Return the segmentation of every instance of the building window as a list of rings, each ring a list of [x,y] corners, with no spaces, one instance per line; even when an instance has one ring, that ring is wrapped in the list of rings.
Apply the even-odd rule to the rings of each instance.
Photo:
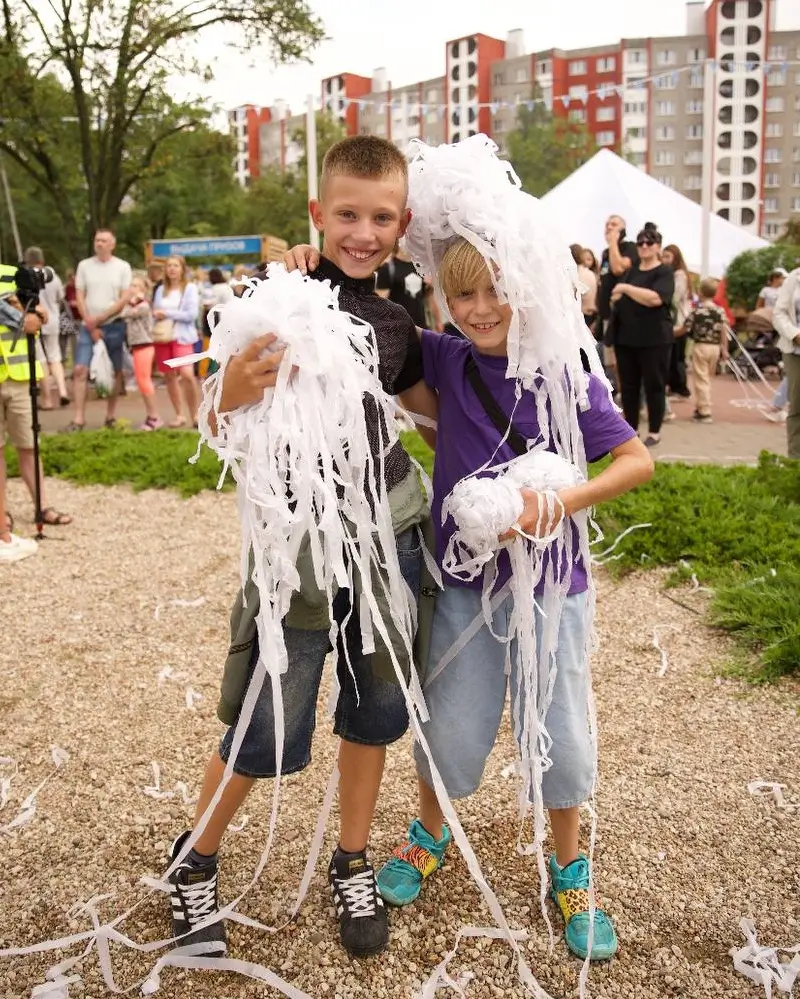
[[[657,126],[655,136],[657,141],[670,141],[675,139],[675,128],[670,125],[665,126]]]
[[[524,67],[519,67],[515,72],[515,82],[519,83],[523,83],[528,81],[528,70]]]
[[[765,134],[767,138],[779,138],[783,136],[783,124],[776,122],[770,122],[766,124]]]
[[[541,60],[537,64],[536,69],[537,75],[550,75],[552,72],[552,66],[550,60]]]
[[[793,173],[792,180],[792,187],[800,187],[800,173],[796,172],[797,173]]]
[[[785,108],[785,102],[783,97],[779,96],[775,96],[771,97],[768,97],[766,101],[766,112],[782,113]]]
[[[792,162],[800,163],[800,148],[794,147],[792,151]]]
[[[588,89],[586,85],[574,85],[569,88],[569,100],[581,100],[585,102],[588,98]]]
[[[674,73],[670,75],[667,75],[658,77],[654,80],[654,84],[657,89],[664,90],[672,90],[676,88],[677,84],[677,77]]]
[[[616,118],[616,109],[612,106],[610,107],[601,107],[597,109],[596,116],[596,122],[605,122],[614,121]]]
[[[703,139],[703,124],[693,124],[686,127],[686,139]]]
[[[655,165],[660,167],[669,166],[673,166],[675,163],[675,152],[664,150],[658,150],[655,155]]]
[[[764,198],[763,206],[765,214],[776,214],[778,211],[779,203],[778,198],[772,197]]]
[[[800,86],[800,72],[795,73],[795,85]]]
[[[686,105],[686,112],[689,114],[703,114],[703,100],[689,100]]]
[[[614,145],[616,137],[614,131],[608,130],[599,131],[596,136],[597,146],[607,146]]]
[[[684,165],[702,165],[703,161],[703,155],[702,150],[688,150],[684,152],[683,159]]]
[[[764,162],[769,163],[781,163],[782,159],[782,151],[778,148],[770,147],[765,150]]]
[[[786,60],[788,57],[788,52],[786,47],[781,45],[774,45],[769,47],[767,57],[771,61],[775,61]]]
[[[580,123],[584,123],[586,120],[586,112],[582,109],[573,109],[568,112],[568,119],[573,122]]]
[[[767,76],[767,82],[769,86],[782,86],[786,84],[786,73],[781,70],[772,70]]]
[[[627,130],[629,131],[627,132],[629,139],[646,139],[647,131],[646,127],[634,127]]]
[[[796,197],[792,199],[791,205],[791,209],[792,213],[796,213],[800,212],[800,198]]]
[[[684,177],[683,186],[684,190],[691,191],[702,190],[702,176],[698,174],[689,174]]]
[[[596,59],[596,68],[598,73],[610,73],[616,70],[616,57],[604,57]]]
[[[655,114],[660,117],[669,116],[673,116],[675,113],[675,103],[670,101],[658,101],[655,105]]]
[[[632,164],[638,167],[644,166],[646,163],[646,154],[643,152],[628,152],[628,158]]]
[[[647,62],[647,55],[646,50],[640,49],[631,49],[626,51],[626,61],[631,64],[643,64]]]
[[[702,63],[706,57],[706,51],[702,48],[696,48],[688,50],[687,63],[693,64]]]
[[[500,72],[495,72],[493,75],[493,86],[501,86],[505,84],[505,78],[504,73]]]
[[[765,180],[764,184],[765,188],[780,188],[780,174],[776,173],[765,173]]]
[[[667,49],[658,51],[656,57],[656,63],[660,66],[671,66],[676,64],[677,60],[676,51]]]
[[[624,113],[630,115],[641,114],[645,114],[647,107],[646,102],[626,102],[624,105]]]
[[[782,227],[781,223],[771,221],[764,224],[763,230],[765,238],[774,238],[778,236]]]
[[[695,69],[691,71],[689,78],[689,87],[693,89],[702,89],[704,86],[704,73],[700,70]]]
[[[569,63],[568,70],[569,75],[574,76],[578,75],[579,76],[585,75],[587,71],[587,64],[585,60],[576,60]]]
[[[674,190],[676,186],[674,177],[670,175],[660,174],[656,174],[655,179],[667,187]]]

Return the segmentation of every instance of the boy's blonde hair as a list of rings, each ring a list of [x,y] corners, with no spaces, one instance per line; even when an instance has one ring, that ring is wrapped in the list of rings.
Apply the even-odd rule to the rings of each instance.
[[[466,239],[460,238],[447,248],[442,258],[438,273],[439,281],[444,297],[449,300],[462,295],[474,293],[478,287],[486,281],[491,279],[485,259],[479,251]]]
[[[148,297],[152,296],[153,285],[146,271],[136,270],[132,274],[131,282],[136,281],[141,282]]]
[[[334,176],[350,176],[364,179],[379,180],[396,177],[402,180],[406,191],[408,186],[408,171],[406,158],[392,142],[376,136],[365,135],[347,137],[333,145],[326,154],[322,163],[320,190],[323,196],[328,181]]]
[[[699,293],[701,298],[706,299],[713,299],[717,292],[719,285],[719,281],[714,278],[703,278],[699,285]]]

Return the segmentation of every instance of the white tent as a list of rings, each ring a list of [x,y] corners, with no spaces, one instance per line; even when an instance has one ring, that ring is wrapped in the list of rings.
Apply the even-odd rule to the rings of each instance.
[[[553,220],[570,243],[576,242],[597,252],[605,248],[604,225],[609,214],[618,214],[626,220],[629,238],[634,238],[646,221],[655,222],[663,235],[665,244],[674,243],[680,248],[691,272],[700,273],[702,265],[702,211],[699,204],[664,185],[607,149],[603,149],[543,197],[542,202],[551,212]],[[741,252],[770,244],[712,213],[710,225],[710,276],[722,277],[729,263]]]

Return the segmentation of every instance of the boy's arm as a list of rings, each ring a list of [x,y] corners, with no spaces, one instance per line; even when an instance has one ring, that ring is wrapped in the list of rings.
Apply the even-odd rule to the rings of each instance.
[[[612,463],[592,480],[559,491],[558,496],[563,506],[563,516],[570,517],[583,510],[616,497],[649,480],[653,475],[654,463],[650,453],[637,436],[611,450]],[[540,522],[540,517],[546,517],[546,505],[540,510],[541,494],[528,489],[521,489],[524,502],[523,512],[518,519],[519,528],[527,535],[549,534],[562,518],[562,508],[556,505],[554,521],[548,523]],[[501,540],[507,540],[515,536],[513,531],[501,536]]]

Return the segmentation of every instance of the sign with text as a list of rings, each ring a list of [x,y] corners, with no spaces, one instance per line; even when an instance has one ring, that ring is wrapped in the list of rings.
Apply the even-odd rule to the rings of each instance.
[[[262,236],[241,236],[198,239],[154,240],[150,244],[152,257],[162,259],[174,255],[186,257],[203,257],[208,258],[232,255],[245,255],[259,260],[262,249]]]

